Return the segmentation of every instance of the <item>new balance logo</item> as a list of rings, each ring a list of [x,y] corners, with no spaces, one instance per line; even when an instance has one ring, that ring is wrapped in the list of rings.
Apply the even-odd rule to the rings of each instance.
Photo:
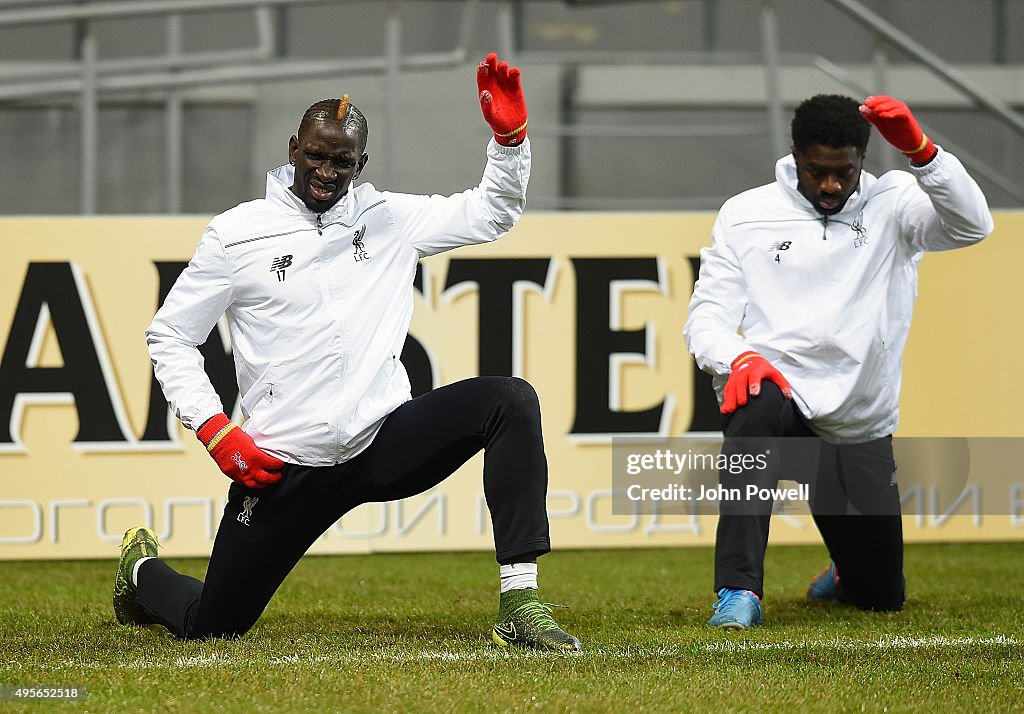
[[[249,526],[252,515],[252,510],[259,500],[258,497],[248,496],[243,499],[242,511],[238,515],[236,520],[244,525]]]
[[[293,255],[284,255],[273,260],[270,268],[270,272],[276,272],[278,281],[285,281],[285,270],[292,265]]]
[[[354,249],[353,257],[356,262],[368,260],[372,257],[366,253],[363,239],[366,229],[366,225],[364,224],[356,231],[353,237],[352,242]]]
[[[789,250],[792,244],[792,241],[776,241],[771,244],[768,250],[775,253],[774,262],[781,264],[780,252]]]

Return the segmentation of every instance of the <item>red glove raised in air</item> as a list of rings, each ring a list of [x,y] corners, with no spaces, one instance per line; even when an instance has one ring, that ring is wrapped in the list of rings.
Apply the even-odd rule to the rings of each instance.
[[[277,482],[280,478],[284,462],[268,454],[257,447],[251,437],[222,413],[215,416],[204,423],[196,433],[198,438],[205,446],[223,473],[233,480],[251,488],[261,488]]]
[[[906,103],[887,96],[872,96],[867,98],[859,108],[861,115],[878,129],[884,139],[917,164],[925,164],[933,158],[937,150],[932,141],[922,131]]]
[[[746,405],[748,401],[748,395],[759,396],[762,381],[766,379],[776,384],[788,400],[792,397],[791,386],[778,370],[757,352],[749,351],[741,354],[732,362],[731,371],[724,389],[721,414],[729,414],[735,411],[738,407]]]
[[[522,143],[527,133],[527,110],[520,80],[520,70],[514,67],[510,68],[507,62],[499,61],[496,53],[491,53],[478,65],[477,78],[480,105],[485,119],[492,129],[497,143],[507,146],[515,146]]]

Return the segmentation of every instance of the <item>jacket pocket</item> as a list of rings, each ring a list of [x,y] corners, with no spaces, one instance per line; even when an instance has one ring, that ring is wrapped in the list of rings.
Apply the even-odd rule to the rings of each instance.
[[[261,378],[254,383],[242,398],[241,403],[242,412],[245,419],[249,419],[256,410],[262,405],[268,405],[272,403],[274,398],[274,385],[269,374],[265,373]]]

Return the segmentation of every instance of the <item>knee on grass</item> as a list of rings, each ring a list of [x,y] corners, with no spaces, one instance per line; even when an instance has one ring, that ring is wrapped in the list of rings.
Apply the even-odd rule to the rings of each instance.
[[[905,586],[883,590],[874,587],[870,591],[852,592],[847,583],[841,583],[837,597],[838,601],[851,605],[863,611],[882,612],[897,612],[903,609],[905,601]]]

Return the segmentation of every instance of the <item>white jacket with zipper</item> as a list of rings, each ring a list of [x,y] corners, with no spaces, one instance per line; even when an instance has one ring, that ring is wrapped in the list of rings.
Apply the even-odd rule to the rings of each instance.
[[[823,217],[798,190],[794,158],[788,155],[776,162],[776,182],[741,193],[723,204],[713,228],[711,248],[702,249],[700,273],[691,301],[684,335],[700,369],[712,374],[720,401],[733,359],[749,349],[761,353],[791,383],[796,404],[816,434],[835,443],[859,443],[890,434],[897,428],[902,359],[917,291],[917,269],[924,252],[962,248],[979,242],[993,230],[993,221],[981,190],[954,156],[941,149],[929,164],[906,171],[890,171],[879,178],[862,171],[859,187],[838,214]]]
[[[193,431],[224,408],[204,369],[198,345],[203,343],[222,315],[227,316],[245,429],[259,447],[287,462],[313,466],[333,465],[351,459],[368,446],[388,414],[410,398],[410,382],[400,358],[413,311],[413,283],[418,259],[456,247],[493,241],[511,229],[524,211],[531,162],[529,141],[517,147],[505,147],[489,141],[486,167],[478,187],[447,197],[380,192],[368,183],[352,187],[329,211],[315,215],[291,190],[294,167],[285,165],[268,173],[266,198],[246,202],[215,217],[208,226],[191,261],[175,283],[145,334],[156,375],[174,413]]]

